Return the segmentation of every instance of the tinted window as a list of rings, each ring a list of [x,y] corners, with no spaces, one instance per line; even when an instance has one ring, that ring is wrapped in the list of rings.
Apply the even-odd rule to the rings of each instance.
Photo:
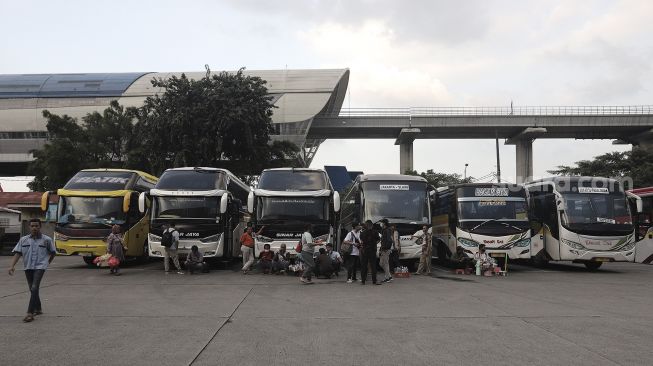
[[[261,221],[277,219],[296,219],[309,221],[316,220],[326,220],[328,217],[329,202],[327,197],[260,197],[259,202],[257,215]]]
[[[172,190],[206,190],[225,189],[225,176],[223,172],[212,170],[205,170],[198,169],[194,170],[170,170],[163,173],[156,186],[157,189]]]
[[[218,204],[220,197],[154,197],[154,218],[167,218],[171,219],[182,218],[214,218],[219,216],[218,208]]]
[[[426,184],[422,182],[398,182],[363,182],[364,212],[363,220],[371,220],[375,222],[383,218],[388,218],[391,222],[400,223],[419,223],[428,224],[430,221],[430,215],[428,209],[428,202],[426,188]]]
[[[329,189],[325,173],[320,171],[282,170],[278,171],[272,170],[274,171],[264,171],[261,176],[258,186],[259,189],[278,191],[305,191]]]
[[[134,173],[128,172],[80,171],[74,177],[70,179],[63,189],[76,190],[93,190],[104,191],[121,190],[126,189]]]

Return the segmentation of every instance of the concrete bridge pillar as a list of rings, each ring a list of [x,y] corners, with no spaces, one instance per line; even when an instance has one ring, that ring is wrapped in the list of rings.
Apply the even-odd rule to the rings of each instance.
[[[528,181],[532,178],[533,174],[533,139],[522,139],[515,142],[516,150],[516,183],[524,183]]]
[[[413,143],[415,139],[422,131],[418,128],[403,128],[400,133],[395,142],[395,145],[399,145],[400,149],[400,170],[399,174],[405,174],[405,172],[409,170],[413,170]]]

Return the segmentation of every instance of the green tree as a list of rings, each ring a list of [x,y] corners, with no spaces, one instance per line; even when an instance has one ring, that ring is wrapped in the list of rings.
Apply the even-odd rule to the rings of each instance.
[[[426,179],[431,186],[436,187],[441,187],[471,182],[475,179],[472,177],[468,177],[465,179],[459,174],[455,173],[449,174],[436,172],[435,173],[433,169],[429,169],[425,172],[419,173],[414,170],[405,172],[406,174],[420,176]]]
[[[35,179],[27,185],[32,191],[54,190],[60,188],[77,172],[82,169],[103,167],[112,168],[124,167],[130,151],[135,144],[132,132],[133,128],[132,120],[133,110],[126,110],[115,101],[111,101],[110,106],[101,113],[96,112],[91,113],[82,118],[81,125],[76,119],[66,115],[58,116],[44,109],[43,114],[47,121],[46,125],[49,135],[49,139],[42,149],[32,151],[35,159],[28,167],[28,173],[34,175]]]
[[[185,166],[214,166],[226,168],[245,179],[259,173],[263,168],[278,165],[298,165],[297,161],[286,157],[295,155],[297,148],[289,142],[269,142],[273,127],[271,118],[273,106],[264,81],[258,77],[246,76],[241,68],[237,73],[222,72],[216,75],[208,74],[200,80],[189,79],[184,74],[164,80],[156,79],[152,81],[153,86],[164,88],[165,92],[148,98],[138,112],[136,128],[139,141],[138,155],[142,155],[152,173],[159,174],[167,168]]]
[[[653,186],[653,151],[638,147],[634,147],[631,151],[621,152],[611,152],[597,156],[592,160],[582,160],[575,163],[575,166],[569,166],[561,165],[556,168],[547,172],[555,175],[570,176],[595,176],[615,178],[631,178],[633,182],[633,188]]]

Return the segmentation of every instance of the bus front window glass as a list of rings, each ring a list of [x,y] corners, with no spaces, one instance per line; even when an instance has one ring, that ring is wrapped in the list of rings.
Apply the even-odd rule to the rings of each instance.
[[[411,223],[409,222],[428,224],[429,220],[428,203],[425,184],[409,184],[395,185],[389,184],[384,186],[390,188],[380,189],[379,183],[366,183],[364,186],[364,219],[376,222],[384,218],[386,218],[392,222],[403,223]],[[407,189],[402,188],[407,185]]]
[[[562,218],[564,225],[585,224],[604,224],[613,225],[624,224],[628,225],[632,224],[630,217],[630,213],[623,195],[619,194],[594,195],[588,194],[564,194],[565,208]]]
[[[62,224],[79,223],[123,224],[126,220],[126,214],[122,211],[123,197],[61,197],[60,202],[61,208],[58,223]]]
[[[214,219],[219,216],[218,204],[220,197],[155,197],[154,202],[154,217],[162,219],[192,218],[203,219]]]
[[[325,197],[260,197],[259,200],[257,216],[263,221],[268,220],[294,219],[311,221],[328,220],[328,199]]]
[[[525,200],[515,201],[507,201],[504,199],[498,198],[494,200],[483,199],[458,202],[458,208],[460,220],[480,220],[499,219],[515,221],[527,221],[528,218]]]

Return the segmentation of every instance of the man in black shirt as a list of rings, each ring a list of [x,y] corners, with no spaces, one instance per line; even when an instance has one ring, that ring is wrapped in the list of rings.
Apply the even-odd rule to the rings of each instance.
[[[377,248],[377,244],[380,240],[380,233],[374,228],[371,220],[367,220],[365,223],[365,230],[363,230],[360,236],[362,244],[362,248],[360,260],[361,262],[361,284],[364,285],[366,281],[367,277],[368,263],[371,270],[373,284],[377,285],[381,285],[381,283],[377,281],[376,254]]]

